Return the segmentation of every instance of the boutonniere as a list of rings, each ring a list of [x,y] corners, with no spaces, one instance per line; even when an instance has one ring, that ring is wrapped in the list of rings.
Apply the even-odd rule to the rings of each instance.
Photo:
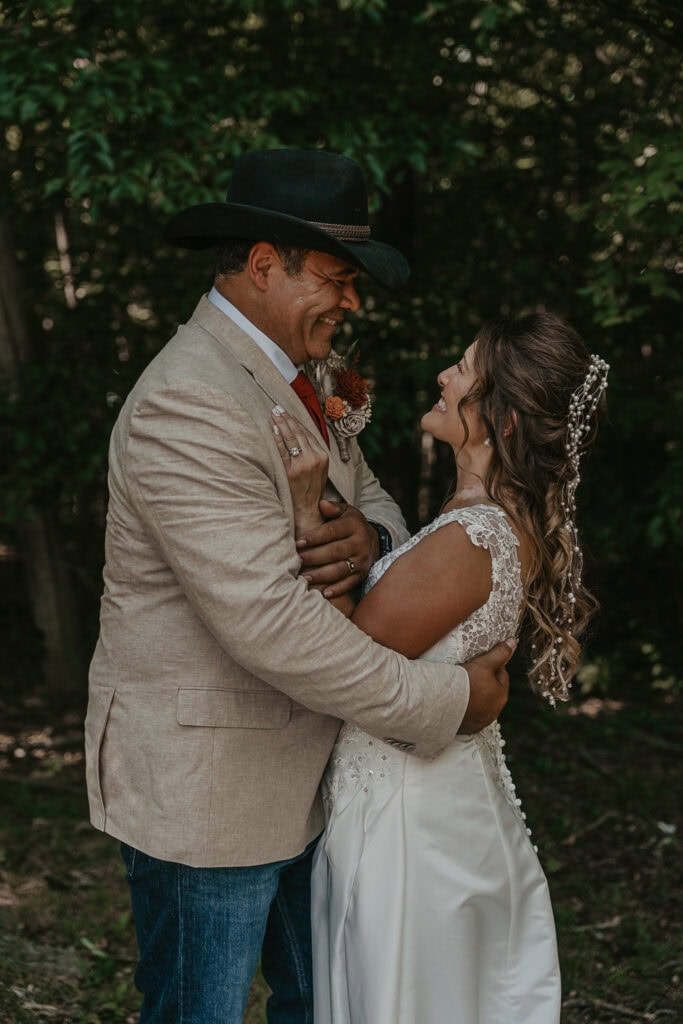
[[[317,393],[327,422],[337,441],[342,461],[347,462],[350,458],[348,439],[357,436],[371,419],[372,402],[369,382],[354,368],[348,365],[351,360],[352,347],[345,359],[333,351],[325,360],[312,361],[304,368]],[[356,363],[360,355],[356,353],[352,361]]]

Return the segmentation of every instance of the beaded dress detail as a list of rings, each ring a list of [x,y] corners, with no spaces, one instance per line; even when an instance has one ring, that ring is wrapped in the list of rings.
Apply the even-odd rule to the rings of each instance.
[[[312,877],[314,1021],[321,1024],[560,1024],[561,989],[554,925],[547,884],[530,838],[503,754],[503,744],[497,722],[473,736],[459,735],[433,762],[424,761],[347,723],[342,728],[322,785],[328,823],[315,853]],[[376,563],[365,585],[372,588],[395,560],[431,533],[451,523],[460,523],[473,544],[488,550],[491,557],[491,592],[486,602],[421,657],[432,661],[462,663],[516,632],[523,600],[516,539],[502,509],[480,505],[446,512],[402,546]]]

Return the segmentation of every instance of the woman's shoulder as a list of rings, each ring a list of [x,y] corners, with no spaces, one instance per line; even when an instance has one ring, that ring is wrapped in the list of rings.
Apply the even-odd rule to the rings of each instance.
[[[503,507],[492,503],[479,502],[470,504],[448,504],[439,515],[420,532],[420,537],[430,534],[440,534],[445,538],[451,532],[448,528],[452,525],[457,525],[461,534],[465,534],[473,546],[486,549],[493,558],[501,558],[518,563],[523,577],[525,577],[529,559],[529,544],[517,525]]]

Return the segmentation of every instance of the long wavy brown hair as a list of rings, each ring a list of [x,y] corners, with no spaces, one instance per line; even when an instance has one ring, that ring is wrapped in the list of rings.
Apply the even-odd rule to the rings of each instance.
[[[529,677],[533,689],[552,700],[567,700],[580,653],[579,639],[598,604],[581,580],[582,560],[574,525],[568,513],[568,489],[575,477],[567,452],[569,406],[572,395],[585,381],[591,358],[581,338],[569,325],[553,314],[539,313],[516,319],[501,319],[486,323],[477,334],[474,361],[477,382],[460,402],[459,412],[467,433],[462,407],[476,402],[492,443],[492,458],[484,483],[490,499],[500,504],[527,539],[531,555],[529,574],[525,581],[526,613],[523,637],[531,662]],[[582,452],[592,444],[596,434],[598,414],[604,406],[604,394],[581,445]]]

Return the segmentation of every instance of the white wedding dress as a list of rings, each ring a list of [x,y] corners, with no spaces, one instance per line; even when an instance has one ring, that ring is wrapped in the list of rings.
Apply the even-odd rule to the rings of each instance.
[[[314,1024],[557,1024],[560,1019],[560,978],[553,916],[547,887],[505,760],[497,722],[476,736],[460,736],[433,762],[419,760],[347,724],[342,729],[322,784],[328,824],[316,852],[313,872]],[[516,632],[523,594],[514,535],[503,512],[494,506],[480,505],[445,513],[374,566],[365,587],[372,586],[395,559],[429,533],[453,521],[463,524],[473,544],[489,549],[492,561],[492,591],[487,602],[422,656],[433,661],[462,663]]]

